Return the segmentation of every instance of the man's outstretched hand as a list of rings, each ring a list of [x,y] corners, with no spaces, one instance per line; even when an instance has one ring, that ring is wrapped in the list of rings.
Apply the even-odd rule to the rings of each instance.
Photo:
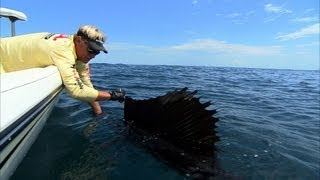
[[[115,101],[119,101],[121,104],[125,99],[125,91],[121,89],[117,89],[119,90],[114,90],[110,92],[109,92],[111,96],[110,100]]]

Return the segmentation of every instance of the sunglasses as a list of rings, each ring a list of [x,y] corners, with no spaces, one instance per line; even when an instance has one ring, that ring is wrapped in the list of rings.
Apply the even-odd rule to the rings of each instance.
[[[86,43],[88,47],[87,50],[90,54],[97,55],[101,52],[96,50],[91,49],[87,40],[84,42]]]
[[[88,47],[87,51],[91,54],[97,55],[101,52],[99,51],[94,50],[89,47]]]

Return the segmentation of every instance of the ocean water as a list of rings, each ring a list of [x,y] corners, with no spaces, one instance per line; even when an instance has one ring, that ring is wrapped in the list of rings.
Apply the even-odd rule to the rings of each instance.
[[[187,87],[191,90],[198,90],[198,95],[203,102],[210,101],[214,104],[207,109],[218,109],[216,116],[220,119],[217,130],[221,140],[216,145],[218,166],[229,174],[246,179],[301,179],[316,180],[320,178],[320,86],[319,71],[306,71],[238,68],[173,66],[160,66],[96,64],[91,64],[92,81],[98,89],[103,89],[107,90],[119,88],[126,90],[127,94],[136,99],[144,99],[162,95],[177,88]],[[87,104],[71,98],[63,91],[59,100],[44,128],[11,179],[121,179],[163,179],[172,180],[187,179],[187,174],[181,174],[150,154],[137,142],[131,140],[123,123],[123,104],[116,102],[101,102],[104,111],[103,115],[97,117],[92,114],[91,110]]]

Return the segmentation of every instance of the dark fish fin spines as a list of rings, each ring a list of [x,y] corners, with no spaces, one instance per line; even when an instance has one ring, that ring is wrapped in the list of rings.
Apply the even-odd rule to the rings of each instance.
[[[212,116],[218,111],[214,110],[207,110],[208,107],[211,106],[211,102],[201,103],[199,97],[195,97],[197,90],[190,92],[187,87],[182,89],[169,92],[162,96],[145,100],[135,100],[129,97],[125,101],[125,110],[124,114],[126,122],[133,122],[129,125],[151,135],[156,135],[173,146],[184,151],[192,154],[209,155],[213,155],[214,151],[214,143],[218,141],[219,139],[216,134],[215,130],[218,119]]]

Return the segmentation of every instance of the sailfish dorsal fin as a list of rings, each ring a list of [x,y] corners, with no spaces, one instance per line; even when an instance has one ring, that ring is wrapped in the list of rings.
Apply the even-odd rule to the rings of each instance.
[[[211,102],[201,103],[199,98],[195,97],[197,91],[190,92],[187,88],[183,88],[183,89],[171,91],[162,96],[145,100],[135,100],[129,97],[126,98],[124,115],[125,121],[132,127],[140,130],[165,141],[174,147],[178,148],[187,153],[211,156],[214,152],[214,143],[218,141],[219,139],[215,132],[216,124],[219,119],[213,116],[217,111],[215,110],[207,110],[206,108],[211,105]]]

